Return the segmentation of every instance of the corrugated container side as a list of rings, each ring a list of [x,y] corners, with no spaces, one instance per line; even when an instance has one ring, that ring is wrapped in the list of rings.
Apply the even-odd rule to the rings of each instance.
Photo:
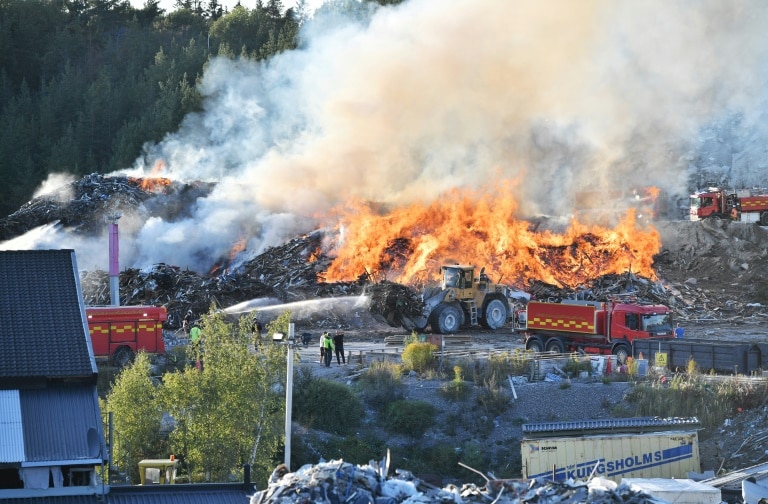
[[[688,472],[700,472],[698,437],[696,432],[671,431],[655,433],[526,439],[521,441],[521,450],[524,478],[542,478],[560,480],[586,480],[592,473],[619,482],[624,478],[687,478]]]

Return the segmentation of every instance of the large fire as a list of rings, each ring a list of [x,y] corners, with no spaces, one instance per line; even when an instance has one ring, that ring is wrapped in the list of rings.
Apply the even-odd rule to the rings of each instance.
[[[324,275],[326,281],[347,281],[366,273],[400,283],[423,284],[438,279],[440,265],[451,263],[470,264],[483,268],[496,281],[521,284],[534,279],[558,285],[572,287],[604,274],[631,272],[655,279],[652,267],[653,257],[660,249],[661,242],[658,232],[651,227],[642,230],[636,226],[634,211],[629,210],[623,220],[613,229],[597,226],[588,226],[572,220],[564,233],[534,230],[529,222],[516,219],[517,203],[508,195],[479,196],[467,190],[455,190],[429,205],[416,204],[384,214],[377,213],[371,206],[358,201],[338,211],[340,221],[336,257]]]
[[[171,180],[164,177],[159,177],[139,178],[129,177],[128,180],[135,185],[147,192],[162,192],[169,188],[171,184]]]

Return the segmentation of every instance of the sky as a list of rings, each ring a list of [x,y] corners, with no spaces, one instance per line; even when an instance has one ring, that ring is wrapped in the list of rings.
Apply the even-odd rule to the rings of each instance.
[[[641,3],[634,0],[409,0],[399,5],[378,9],[367,24],[337,20],[306,24],[302,49],[283,53],[265,62],[219,59],[210,62],[199,84],[204,109],[186,117],[178,130],[149,146],[123,173],[149,176],[160,163],[166,176],[180,180],[210,180],[218,182],[210,196],[198,201],[193,215],[183,221],[167,222],[155,219],[135,223],[133,234],[120,242],[123,267],[141,267],[162,262],[204,271],[244,235],[248,238],[247,250],[254,255],[300,234],[329,225],[333,209],[358,199],[390,208],[429,203],[458,187],[480,191],[498,181],[511,181],[507,194],[530,214],[565,215],[577,189],[596,189],[615,182],[657,186],[684,194],[701,146],[710,143],[719,149],[703,161],[739,170],[743,181],[766,174],[768,78],[768,4],[761,0],[649,0]],[[56,230],[38,245],[87,249]],[[750,132],[750,137],[737,137],[712,125],[725,124]],[[133,229],[124,215],[120,231]],[[78,249],[78,263],[91,263]]]

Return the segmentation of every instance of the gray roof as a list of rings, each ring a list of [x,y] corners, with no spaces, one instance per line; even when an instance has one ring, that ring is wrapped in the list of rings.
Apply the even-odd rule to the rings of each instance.
[[[107,457],[95,385],[79,383],[61,383],[38,389],[0,390],[0,425],[8,425],[9,429],[0,429],[0,463],[17,463],[23,466],[52,465],[98,464]]]
[[[25,386],[39,386],[40,379],[89,378],[95,383],[97,370],[89,338],[74,250],[26,250],[22,251],[0,251],[0,359],[0,388],[21,388]]]
[[[100,494],[22,497],[17,498],[11,497],[3,498],[3,504],[151,504],[249,504],[250,496],[256,492],[252,487],[248,492],[245,484],[194,484],[151,486],[112,486],[103,498]]]

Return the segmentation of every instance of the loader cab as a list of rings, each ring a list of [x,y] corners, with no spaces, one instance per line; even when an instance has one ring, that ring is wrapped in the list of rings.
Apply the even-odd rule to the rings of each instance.
[[[457,291],[456,298],[463,299],[472,297],[474,276],[474,266],[451,265],[440,267],[443,271],[443,289],[454,289]]]

